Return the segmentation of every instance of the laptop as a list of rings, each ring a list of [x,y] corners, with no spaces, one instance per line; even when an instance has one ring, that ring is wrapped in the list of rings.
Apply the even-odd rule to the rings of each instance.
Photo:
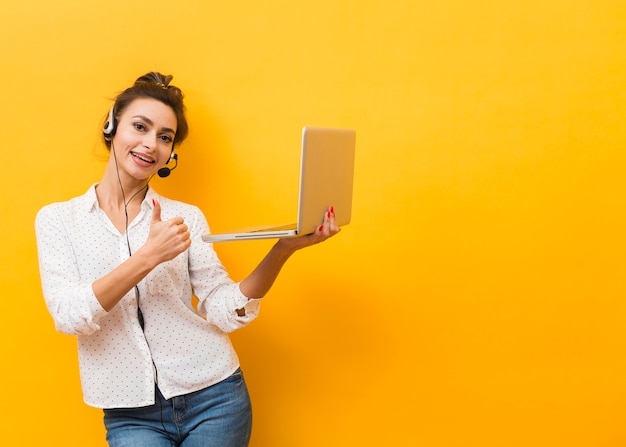
[[[302,131],[299,195],[297,222],[285,225],[260,226],[226,233],[207,233],[202,236],[203,242],[215,242],[277,238],[301,236],[313,233],[321,225],[324,215],[330,206],[334,207],[337,224],[342,227],[350,223],[351,217],[356,131],[349,129],[317,127],[305,126]]]

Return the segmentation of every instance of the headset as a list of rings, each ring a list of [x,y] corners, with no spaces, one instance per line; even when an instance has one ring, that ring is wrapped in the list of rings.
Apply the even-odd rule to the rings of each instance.
[[[110,109],[108,116],[103,128],[103,134],[105,139],[110,140],[114,135],[116,131],[117,124],[114,113],[114,104]],[[168,161],[164,164],[167,165],[173,160],[175,163],[174,167],[170,168],[166,167],[159,169],[157,173],[159,177],[164,178],[169,176],[171,172],[177,167],[178,161],[178,154],[176,154],[174,150],[174,146],[172,146],[171,154]]]
[[[179,155],[174,152],[174,148],[172,146],[172,150],[170,156],[168,160],[165,164],[169,164],[173,159],[175,163],[175,164],[171,169],[167,167],[160,168],[157,172],[158,176],[162,178],[164,178],[170,175],[171,171],[172,171],[177,167],[178,161],[178,156]]]
[[[103,130],[103,132],[105,139],[110,139],[114,135],[116,128],[117,123],[116,122],[114,114],[114,104],[110,109],[107,120],[104,125]]]

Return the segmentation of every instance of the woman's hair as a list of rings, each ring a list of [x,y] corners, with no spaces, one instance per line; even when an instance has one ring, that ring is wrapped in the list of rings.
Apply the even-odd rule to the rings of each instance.
[[[181,90],[177,86],[170,85],[173,75],[166,75],[156,72],[150,72],[138,78],[135,82],[133,86],[126,89],[117,96],[111,110],[113,123],[106,122],[105,127],[111,124],[112,130],[108,135],[113,135],[120,117],[123,112],[134,100],[142,98],[151,98],[159,101],[170,107],[173,111],[177,120],[177,128],[173,143],[175,145],[179,144],[188,136],[188,126],[185,114],[185,107],[183,101],[184,96]],[[111,144],[111,139],[105,132],[104,139],[105,144],[110,150]]]

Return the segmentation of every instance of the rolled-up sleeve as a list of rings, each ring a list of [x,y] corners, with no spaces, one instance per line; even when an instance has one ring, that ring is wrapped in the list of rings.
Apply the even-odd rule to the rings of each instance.
[[[190,228],[192,243],[189,253],[189,269],[193,291],[198,300],[198,313],[204,317],[209,323],[213,324],[225,332],[231,332],[247,325],[258,316],[260,309],[260,299],[249,299],[240,291],[239,284],[230,278],[213,247],[213,245],[202,241],[202,235],[209,231],[208,223],[199,209],[196,218]],[[245,309],[241,316],[237,310],[241,309]]]
[[[58,206],[50,205],[41,209],[36,217],[35,224],[41,283],[45,301],[49,311],[53,318],[57,330],[63,333],[81,335],[90,334],[100,329],[99,322],[107,313],[95,296],[90,283],[82,283],[79,276],[78,262],[69,239],[68,230],[65,226]]]

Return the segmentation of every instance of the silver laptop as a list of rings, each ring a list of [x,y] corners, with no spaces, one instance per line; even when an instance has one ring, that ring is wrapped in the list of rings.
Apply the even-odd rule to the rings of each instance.
[[[256,227],[225,233],[208,233],[202,236],[203,242],[213,242],[276,238],[300,236],[313,233],[322,223],[324,215],[330,206],[334,207],[337,224],[341,226],[347,225],[351,219],[356,133],[351,129],[312,127],[303,127],[301,154],[299,198],[297,222],[285,225]]]

